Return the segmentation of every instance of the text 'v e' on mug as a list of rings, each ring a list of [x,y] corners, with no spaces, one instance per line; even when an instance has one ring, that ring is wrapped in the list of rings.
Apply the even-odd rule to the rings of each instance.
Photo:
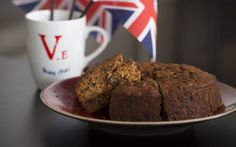
[[[54,10],[54,20],[52,21],[49,20],[50,16],[50,10],[40,10],[27,13],[25,17],[26,19],[26,25],[27,35],[26,42],[28,50],[30,60],[31,68],[35,82],[40,90],[44,88],[53,82],[81,75],[85,66],[92,60],[100,54],[106,47],[108,43],[108,36],[102,28],[93,26],[86,26],[86,17],[79,18],[80,14],[81,13],[75,12],[72,20],[68,20],[69,16],[69,11],[63,10]],[[103,41],[101,44],[94,52],[87,56],[85,56],[85,47],[87,35],[91,32],[96,32],[101,33],[103,37]]]

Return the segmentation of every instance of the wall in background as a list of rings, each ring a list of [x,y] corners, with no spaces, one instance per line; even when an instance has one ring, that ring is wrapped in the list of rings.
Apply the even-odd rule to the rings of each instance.
[[[236,60],[235,62],[236,54],[236,1],[234,0],[159,0],[159,22],[160,26],[159,30],[158,47],[158,53],[159,61],[166,62],[170,62],[190,64],[194,65],[214,74],[216,74],[219,80],[230,84],[236,87]]]

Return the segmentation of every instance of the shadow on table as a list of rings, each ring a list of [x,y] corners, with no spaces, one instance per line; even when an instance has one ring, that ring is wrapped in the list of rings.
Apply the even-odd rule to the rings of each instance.
[[[121,147],[127,146],[131,147],[133,146],[137,147],[150,146],[174,146],[178,145],[191,147],[194,141],[193,133],[193,129],[191,128],[182,132],[167,135],[151,136],[126,136],[114,134],[111,134],[98,131],[96,129],[90,128],[90,130],[88,136],[88,146],[94,147],[99,145],[116,147],[117,146],[123,146]]]
[[[32,124],[32,130],[37,134],[33,140],[38,143],[38,146],[51,147],[79,147],[88,146],[92,147],[103,146],[110,146],[114,147],[119,146],[123,146],[121,147],[127,146],[131,147],[133,146],[137,147],[142,146],[171,146],[169,145],[193,146],[192,144],[194,141],[193,133],[193,129],[189,129],[185,131],[174,134],[160,136],[138,137],[130,136],[126,136],[111,134],[102,132],[92,128],[88,127],[86,123],[73,119],[67,117],[54,112],[50,110],[43,105],[39,97],[40,91],[36,91],[35,94],[34,104],[32,116],[33,123]]]

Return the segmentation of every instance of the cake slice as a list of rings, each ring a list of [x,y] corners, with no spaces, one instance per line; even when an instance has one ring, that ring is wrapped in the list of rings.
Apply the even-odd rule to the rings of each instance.
[[[146,79],[144,80],[132,82],[124,85],[119,86],[113,90],[112,94],[111,101],[109,108],[109,112],[111,120],[126,121],[160,121],[161,119],[161,103],[162,97],[159,91],[159,89],[157,83],[151,79]]]
[[[209,85],[201,86],[199,85],[198,87],[190,85],[190,82],[186,82],[185,80],[160,80],[162,81],[158,81],[158,82],[160,86],[160,90],[163,96],[162,110],[163,114],[162,115],[164,120],[172,121],[173,120],[182,120],[198,118],[204,117],[211,116],[217,113],[218,108],[221,108],[223,103],[222,104],[221,96],[217,87],[216,83],[209,83]],[[199,83],[195,83],[196,85]]]
[[[154,63],[139,63],[138,67],[142,74],[142,78],[148,77],[153,79],[158,83],[160,92],[162,95],[162,114],[163,120],[180,120],[197,118],[211,116],[223,112],[225,108],[217,85],[217,81],[215,76],[206,72],[205,72],[198,68],[188,65],[182,64],[174,64]]]
[[[141,79],[141,76],[139,71],[134,61],[130,60],[126,62],[123,61],[123,57],[121,54],[117,54],[112,58],[108,59],[102,63],[95,66],[88,70],[78,81],[75,88],[75,92],[82,106],[88,113],[92,113],[101,109],[110,104],[111,91],[116,87],[127,82],[136,81]]]

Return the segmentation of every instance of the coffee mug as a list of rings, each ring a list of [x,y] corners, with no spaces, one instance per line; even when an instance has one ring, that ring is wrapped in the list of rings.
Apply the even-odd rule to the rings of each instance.
[[[69,11],[63,10],[54,10],[54,20],[52,21],[49,20],[50,14],[49,10],[30,11],[25,17],[26,19],[26,25],[27,35],[26,42],[28,50],[30,60],[31,68],[33,75],[35,81],[39,89],[42,89],[53,82],[64,79],[81,75],[83,70],[86,65],[103,51],[106,47],[108,43],[108,36],[105,31],[101,28],[93,26],[86,26],[86,17],[79,18],[80,13],[76,12],[73,15],[73,19],[68,20],[69,16]],[[87,36],[91,32],[96,32],[101,33],[103,37],[103,41],[101,44],[94,52],[87,56],[85,56],[85,45]]]

